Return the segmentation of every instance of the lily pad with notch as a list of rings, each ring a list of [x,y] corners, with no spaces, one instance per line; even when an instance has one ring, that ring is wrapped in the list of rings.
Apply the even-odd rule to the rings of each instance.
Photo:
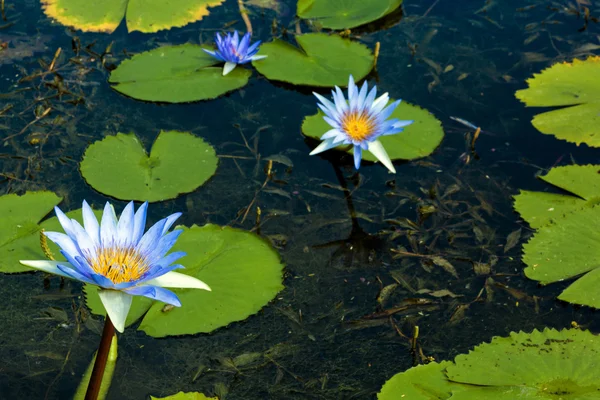
[[[151,33],[175,27],[181,27],[191,22],[198,21],[209,14],[209,7],[215,7],[221,5],[225,0],[104,0],[100,1],[74,0],[42,0],[44,11],[47,16],[56,20],[62,24],[84,31],[112,33],[120,24],[124,17],[129,32],[137,31]]]
[[[161,131],[148,154],[136,135],[119,133],[115,136],[109,136],[88,146],[80,166],[81,172],[86,181],[95,189],[102,193],[119,199],[155,202],[177,197],[180,193],[188,193],[196,189],[208,180],[216,171],[218,160],[214,149],[202,139],[186,132],[170,131]]]
[[[302,85],[326,87],[341,86],[347,85],[349,75],[353,75],[356,80],[362,79],[372,70],[374,63],[374,57],[369,48],[362,44],[336,35],[329,35],[322,33],[310,33],[296,36],[296,40],[300,48],[285,41],[278,39],[262,45],[260,54],[268,57],[251,63],[262,74],[271,80],[287,82],[296,85]]]
[[[175,46],[164,46],[135,55],[131,58],[124,61],[111,73],[109,81],[118,92],[139,100],[174,103],[178,103],[212,99],[234,90],[238,89],[246,85],[252,71],[242,68],[236,68],[224,77],[222,67],[216,67],[219,61],[203,51],[201,46],[189,44]]]

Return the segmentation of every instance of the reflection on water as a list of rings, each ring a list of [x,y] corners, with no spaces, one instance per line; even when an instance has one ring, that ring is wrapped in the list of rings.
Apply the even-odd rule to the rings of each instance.
[[[593,152],[536,132],[529,122],[536,110],[526,109],[513,97],[526,78],[555,62],[598,53],[597,23],[578,12],[576,2],[532,1],[525,6],[518,0],[502,1],[406,1],[403,12],[349,34],[372,47],[381,41],[378,69],[367,78],[392,95],[429,109],[443,122],[446,136],[440,148],[426,159],[396,165],[397,175],[389,175],[382,166],[365,163],[356,174],[350,157],[334,152],[309,158],[310,147],[299,132],[302,119],[317,109],[310,89],[270,83],[255,72],[248,87],[213,101],[179,105],[143,103],[117,95],[106,82],[109,70],[128,55],[164,44],[209,42],[223,26],[245,29],[236,4],[228,3],[200,22],[157,34],[126,33],[122,26],[112,35],[81,33],[51,23],[41,12],[37,1],[6,2],[7,25],[0,28],[0,127],[4,144],[0,156],[2,193],[47,189],[64,196],[63,209],[77,208],[83,198],[100,205],[107,199],[87,186],[79,174],[78,163],[87,144],[117,132],[136,132],[149,148],[159,129],[190,131],[212,143],[221,157],[218,173],[200,190],[154,206],[155,217],[176,210],[184,211],[183,225],[217,223],[257,230],[278,248],[286,264],[285,290],[259,314],[208,335],[157,340],[129,328],[120,338],[119,360],[109,399],[136,399],[194,390],[231,399],[372,398],[387,378],[429,358],[448,359],[493,336],[546,326],[565,327],[573,321],[597,331],[592,312],[554,301],[562,285],[539,288],[521,275],[520,246],[533,232],[513,213],[511,196],[521,188],[543,190],[534,176],[554,165],[592,162]],[[70,398],[99,340],[101,320],[87,312],[79,283],[51,278],[46,288],[42,274],[0,275],[1,315],[4,327],[0,332],[0,398]],[[247,1],[256,38],[267,42],[273,35],[288,37],[298,29],[305,33],[318,27],[294,22],[294,1]],[[449,116],[470,120],[483,130],[472,152],[469,129]],[[409,339],[416,324],[420,329],[419,352],[411,353]],[[266,156],[274,160],[269,185],[264,189]],[[589,5],[591,16],[598,15],[596,5]],[[263,210],[258,227],[256,206]]]

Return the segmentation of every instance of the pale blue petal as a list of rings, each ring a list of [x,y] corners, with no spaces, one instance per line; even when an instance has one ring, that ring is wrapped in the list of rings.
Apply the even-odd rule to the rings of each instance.
[[[358,170],[360,167],[362,156],[362,150],[360,146],[354,146],[354,164],[356,169]]]
[[[410,125],[415,122],[413,121],[415,120],[402,120],[395,123],[394,124],[394,128],[402,128],[406,126]]]
[[[378,116],[380,118],[384,120],[388,118],[393,112],[395,109],[400,103],[400,101],[398,100],[392,103],[383,110],[381,112]]]
[[[55,213],[65,233],[73,239],[75,239],[75,238],[72,227],[72,220],[67,217],[57,206],[54,207]]]
[[[156,300],[179,307],[181,306],[181,303],[177,296],[171,291],[167,289],[161,287],[155,286],[144,285],[142,286],[138,286],[123,290],[126,293],[131,295],[142,296],[152,299]]]
[[[152,265],[165,255],[173,246],[182,232],[182,230],[176,230],[161,237],[152,249],[148,252],[146,257],[148,262]]]
[[[265,55],[253,55],[255,56],[251,56],[249,60],[251,61],[255,61],[267,58],[267,56]]]
[[[366,108],[370,108],[375,99],[377,91],[377,87],[375,86],[374,86],[369,93],[366,99],[365,98],[364,107]]]
[[[74,257],[79,254],[79,250],[73,240],[67,235],[62,233],[56,232],[44,232],[44,235],[49,239],[60,247],[64,251],[70,254]]]
[[[134,227],[134,204],[131,200],[124,209],[120,216],[117,226],[117,232],[118,243],[125,245],[132,244],[132,239]]]
[[[98,248],[101,244],[100,239],[100,227],[97,219],[88,203],[84,200],[83,202],[82,211],[84,227],[90,238]]]
[[[357,99],[357,109],[361,110],[364,107],[366,98],[367,97],[368,85],[366,81],[363,84]]]
[[[138,209],[134,217],[134,224],[132,236],[132,244],[136,245],[143,236],[146,224],[146,218],[147,212],[148,202],[144,202]]]
[[[107,202],[104,208],[102,217],[100,230],[102,246],[106,247],[111,246],[115,244],[116,236],[116,229],[117,221],[114,209],[111,204]]]
[[[79,250],[79,254],[86,256],[90,256],[95,254],[97,245],[91,240],[86,230],[78,224],[73,224],[74,232],[76,236],[75,243]]]
[[[350,107],[351,109],[355,109],[357,104],[358,91],[356,86],[352,75],[350,75],[348,85],[348,102],[350,103]]]
[[[322,135],[320,139],[323,140],[332,138],[340,136],[344,136],[344,134],[338,130],[336,129],[332,129],[328,131],[323,135]]]
[[[389,96],[388,93],[385,93],[375,100],[371,106],[371,112],[374,114],[378,114],[387,104],[389,100]]]
[[[70,278],[86,283],[90,283],[91,284],[96,285],[95,281],[89,277],[86,276],[82,274],[78,271],[72,268],[64,266],[65,265],[58,264],[57,266],[64,274]]]
[[[143,236],[137,245],[137,249],[141,254],[145,256],[151,252],[158,243],[159,240],[162,235],[163,228],[166,221],[166,219],[162,219],[152,226]]]
[[[166,234],[173,224],[182,214],[180,211],[169,216],[165,219],[165,224],[163,228],[162,235]]]
[[[334,144],[332,139],[327,139],[319,144],[313,151],[311,151],[310,155],[315,155],[330,149],[337,146],[338,145]]]

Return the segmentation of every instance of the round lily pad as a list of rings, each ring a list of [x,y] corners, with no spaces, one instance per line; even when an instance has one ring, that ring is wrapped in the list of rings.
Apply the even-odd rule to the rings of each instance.
[[[585,143],[593,147],[600,147],[600,74],[600,57],[593,56],[584,61],[576,59],[571,63],[564,62],[555,64],[527,81],[529,88],[517,91],[515,96],[530,107],[570,106],[536,115],[531,123],[540,131],[577,144]]]
[[[595,206],[600,201],[600,165],[587,165],[581,166],[574,165],[552,168],[546,176],[540,176],[541,179],[573,195],[565,194],[527,191],[522,190],[520,194],[515,196],[515,208],[526,221],[535,229],[554,221],[562,219],[565,215],[582,208]]]
[[[218,397],[208,397],[202,393],[194,392],[180,392],[173,395],[161,398],[150,396],[151,400],[218,400]]]
[[[542,332],[535,330],[530,334],[521,332],[517,333],[512,332],[509,337],[494,337],[492,341],[478,346],[467,354],[457,356],[454,363],[446,368],[448,380],[485,387],[478,390],[480,394],[490,393],[479,397],[467,396],[470,392],[462,392],[451,398],[460,400],[473,399],[514,399],[521,398],[541,400],[573,400],[600,399],[600,371],[597,367],[600,362],[600,339],[589,332],[575,329],[558,331],[553,329],[546,329]]]
[[[154,202],[174,198],[180,194],[193,191],[205,182],[215,173],[218,162],[214,149],[202,139],[185,132],[169,131],[161,131],[153,145],[149,156],[135,134],[120,134],[109,136],[89,146],[80,165],[81,172],[86,181],[95,189],[104,194],[123,200],[134,200]]]
[[[125,16],[127,23],[127,27],[130,32],[135,31],[150,33],[174,27],[180,27],[192,22],[200,20],[209,13],[208,8],[222,4],[225,0],[105,0],[92,2],[85,0],[42,0],[44,11],[48,17],[52,18],[63,24],[84,31],[113,33]]]
[[[270,301],[282,289],[283,269],[279,254],[265,241],[255,234],[237,229],[209,224],[202,227],[194,226],[186,228],[174,246],[172,251],[183,251],[188,254],[179,261],[187,268],[180,271],[198,278],[209,285],[213,291],[189,289],[173,289],[180,299],[183,306],[165,309],[163,304],[158,302],[154,303],[142,321],[139,329],[154,337],[211,332],[232,322],[242,320],[257,312]]]
[[[222,75],[223,68],[214,66],[220,62],[203,51],[201,46],[190,44],[176,46],[164,46],[138,54],[129,59],[122,62],[110,75],[109,82],[113,84],[112,88],[126,95],[139,100],[175,103],[212,99],[246,85],[252,72],[240,66],[225,76]]]
[[[279,39],[262,45],[260,54],[268,57],[252,62],[253,66],[268,79],[287,82],[297,85],[304,85],[330,87],[347,85],[349,75],[353,75],[356,80],[360,80],[368,74],[373,67],[374,57],[370,50],[364,45],[336,35],[329,35],[321,33],[311,33],[296,36],[296,40],[300,48]]]
[[[307,19],[315,19],[322,27],[333,29],[346,29],[358,26],[377,20],[394,11],[402,4],[403,0],[371,0],[367,1],[363,0],[299,0],[297,4],[297,14],[300,18]]]
[[[394,111],[390,117],[402,120],[414,120],[414,123],[404,128],[404,131],[397,134],[380,137],[379,139],[391,159],[411,160],[427,156],[433,152],[440,144],[444,135],[441,122],[426,110],[403,101]],[[320,109],[317,114],[305,117],[302,127],[303,134],[317,140],[331,128],[323,118],[324,114]],[[377,161],[376,157],[366,150],[363,154],[363,160]],[[354,154],[351,146],[347,153]],[[343,145],[336,149],[344,150]]]
[[[7,273],[13,273],[31,271],[32,269],[20,264],[18,260],[27,259],[46,259],[40,246],[40,230],[50,224],[38,225],[39,221],[52,211],[54,207],[63,199],[52,192],[44,191],[37,192],[28,192],[21,196],[14,194],[0,196],[0,272]]]
[[[421,365],[411,368],[404,372],[396,374],[385,383],[377,397],[378,400],[398,400],[402,399],[421,400],[448,399],[452,396],[453,390],[460,389],[461,385],[448,381],[444,372],[447,367],[453,363],[448,361],[444,361],[440,363],[433,362],[426,365]]]

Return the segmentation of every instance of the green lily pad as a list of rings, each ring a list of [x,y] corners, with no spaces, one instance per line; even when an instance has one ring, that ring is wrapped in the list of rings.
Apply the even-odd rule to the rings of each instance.
[[[105,0],[94,2],[90,2],[86,0],[42,0],[44,11],[48,17],[52,18],[64,25],[73,27],[84,31],[113,33],[125,16],[129,32],[138,31],[149,33],[174,27],[180,27],[192,22],[200,20],[209,14],[208,8],[222,4],[225,0],[171,0],[167,2],[163,0]]]
[[[218,400],[218,397],[208,397],[202,393],[194,392],[180,392],[173,395],[161,398],[150,396],[151,400]]]
[[[226,76],[222,75],[223,68],[214,66],[220,62],[203,51],[201,46],[190,44],[176,46],[164,46],[138,54],[122,62],[116,69],[111,72],[109,83],[113,84],[112,88],[126,95],[139,100],[175,103],[188,102],[215,98],[233,90],[238,89],[246,85],[252,72],[242,67],[236,68]]]
[[[538,281],[544,285],[575,277],[587,273],[578,279],[576,286],[567,288],[559,297],[559,299],[573,303],[600,308],[600,293],[597,270],[600,265],[600,254],[597,250],[600,239],[600,232],[597,228],[600,223],[600,207],[592,207],[573,212],[553,224],[541,226],[528,243],[523,246],[524,253],[523,260],[528,266],[525,270],[525,274],[528,278]]]
[[[370,50],[364,45],[336,35],[329,35],[321,33],[310,33],[296,36],[296,40],[300,48],[279,39],[261,46],[260,56],[266,54],[267,58],[251,62],[253,66],[262,74],[271,80],[282,81],[298,85],[321,86],[325,87],[342,86],[347,85],[349,75],[353,75],[357,81],[366,76],[373,67],[374,57]]]
[[[401,120],[414,120],[414,123],[404,128],[404,131],[397,134],[380,137],[379,139],[391,159],[411,160],[427,156],[433,152],[440,144],[444,135],[441,122],[426,110],[403,101],[394,111],[390,118],[397,118]],[[318,139],[331,128],[323,119],[324,113],[319,110],[317,114],[306,117],[302,125],[302,133],[307,136]],[[377,161],[376,157],[366,150],[363,154],[363,160]],[[353,146],[346,151],[353,155]],[[343,145],[337,148],[343,150]]]
[[[566,215],[576,210],[597,205],[600,199],[600,165],[590,165],[580,166],[575,165],[552,168],[546,176],[540,176],[541,179],[574,195],[527,191],[522,190],[520,194],[515,196],[515,208],[521,215],[534,229],[561,219]]]
[[[402,4],[403,0],[371,0],[367,1],[363,0],[299,0],[297,4],[297,14],[300,18],[307,19],[316,19],[321,26],[332,29],[347,29],[362,25],[376,20],[394,11]]]
[[[454,390],[460,389],[462,385],[448,381],[444,372],[447,367],[453,363],[448,361],[444,361],[440,363],[433,362],[426,365],[421,365],[411,368],[404,372],[396,374],[385,383],[377,397],[378,400],[399,400],[403,399],[420,400],[433,400],[450,399]]]
[[[529,107],[571,106],[536,115],[531,123],[542,133],[553,135],[560,139],[578,144],[585,143],[592,147],[600,147],[600,57],[593,56],[584,61],[576,59],[571,63],[564,62],[555,64],[527,81],[529,88],[517,91],[515,96]]]
[[[154,337],[211,332],[232,322],[242,320],[257,312],[270,301],[283,287],[282,283],[283,267],[278,253],[264,240],[252,233],[228,227],[222,227],[210,224],[202,227],[194,226],[186,228],[174,246],[172,251],[184,251],[188,254],[179,262],[187,268],[180,271],[198,278],[209,285],[213,291],[190,289],[172,289],[180,298],[182,306],[165,310],[163,303],[155,302],[142,321],[139,329]]]
[[[120,133],[115,136],[109,136],[88,146],[80,166],[81,172],[86,181],[95,189],[102,193],[119,199],[155,202],[177,197],[179,194],[193,191],[204,183],[215,173],[218,161],[214,149],[202,139],[185,132],[169,131],[161,131],[153,145],[149,156],[135,134],[124,134]]]
[[[27,259],[45,259],[40,246],[40,229],[45,226],[38,226],[39,221],[52,211],[54,207],[63,199],[52,192],[44,191],[37,192],[28,192],[21,196],[14,194],[0,196],[0,272],[7,273],[14,273],[31,271],[31,269],[20,264],[18,260]]]
[[[558,331],[553,329],[546,329],[542,332],[535,330],[530,334],[521,332],[517,333],[512,332],[509,337],[494,337],[490,343],[481,344],[467,354],[457,356],[453,365],[448,366],[446,372],[448,379],[455,382],[481,386],[478,391],[486,394],[478,399],[508,399],[571,400],[600,399],[600,371],[597,367],[600,363],[600,339],[589,332],[574,329]],[[469,392],[462,392],[451,399],[476,399],[472,396],[464,396]],[[488,392],[488,388],[502,390]]]

